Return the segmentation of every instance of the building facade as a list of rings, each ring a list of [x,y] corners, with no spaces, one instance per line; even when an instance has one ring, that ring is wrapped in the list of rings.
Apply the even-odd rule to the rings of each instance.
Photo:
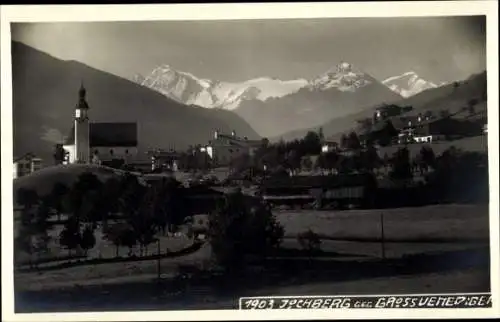
[[[150,170],[153,171],[159,170],[157,171],[165,170],[178,171],[178,163],[180,156],[180,154],[173,150],[173,149],[169,151],[165,150],[159,150],[148,151],[147,155],[148,154],[151,160]]]
[[[322,142],[321,153],[338,152],[340,149],[340,147],[338,143],[334,141],[331,141],[325,140]]]
[[[231,164],[231,161],[245,154],[253,156],[256,150],[262,146],[262,140],[250,140],[245,137],[238,137],[234,131],[229,135],[215,131],[213,140],[210,141],[208,145],[200,147],[200,152],[208,153],[207,154],[211,160],[212,165],[217,166],[227,166]]]
[[[65,164],[78,163],[92,163],[105,165],[118,162],[125,164],[129,163],[136,159],[138,154],[137,123],[91,123],[89,116],[89,106],[86,100],[86,91],[82,84],[79,93],[79,100],[77,106],[76,104],[74,123],[69,135],[63,146],[66,154]]]
[[[28,153],[21,157],[14,160],[13,177],[14,179],[20,177],[30,174],[42,168],[42,159],[41,159],[30,153]]]

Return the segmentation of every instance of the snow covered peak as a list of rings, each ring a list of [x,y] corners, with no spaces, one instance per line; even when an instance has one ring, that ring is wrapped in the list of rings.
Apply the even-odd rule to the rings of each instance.
[[[404,97],[409,97],[417,94],[425,90],[439,87],[446,84],[445,82],[441,82],[439,85],[429,81],[427,81],[419,77],[417,73],[413,71],[410,71],[397,76],[390,77],[381,82],[395,92],[399,94]]]
[[[352,69],[352,65],[350,63],[346,62],[342,62],[337,66],[338,72],[343,73],[350,72]]]
[[[338,65],[311,81],[309,87],[310,89],[323,90],[335,88],[341,91],[349,91],[353,92],[357,89],[365,86],[371,83],[370,77],[364,73],[355,69],[352,64],[345,62],[340,62]]]

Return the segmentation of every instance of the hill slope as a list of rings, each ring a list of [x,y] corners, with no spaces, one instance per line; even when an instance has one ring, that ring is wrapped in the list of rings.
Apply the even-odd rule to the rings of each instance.
[[[13,84],[13,112],[14,156],[28,152],[32,152],[44,158],[46,163],[51,163],[54,142],[59,142],[67,135],[72,125],[74,109],[78,96],[78,89],[82,80],[87,88],[87,97],[90,108],[90,117],[92,122],[123,122],[138,121],[139,150],[143,151],[148,148],[167,147],[184,148],[191,144],[204,143],[210,139],[215,128],[228,132],[234,129],[243,136],[258,138],[257,133],[242,119],[231,111],[187,106],[172,100],[157,92],[130,81],[76,62],[60,60],[18,42],[12,42]]]
[[[123,172],[115,169],[97,165],[75,164],[66,165],[50,166],[25,176],[14,179],[13,185],[14,197],[15,197],[17,191],[22,188],[35,190],[39,196],[49,194],[56,183],[62,183],[69,187],[71,187],[81,174],[88,172],[92,173],[103,182],[112,177],[118,178]]]

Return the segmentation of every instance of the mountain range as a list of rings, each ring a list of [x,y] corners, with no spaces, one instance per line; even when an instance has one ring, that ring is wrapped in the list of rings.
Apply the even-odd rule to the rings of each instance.
[[[275,78],[263,77],[237,83],[199,78],[190,73],[177,70],[168,65],[159,66],[146,76],[137,75],[132,79],[141,85],[155,90],[170,98],[185,104],[192,104],[207,108],[225,109],[233,111],[242,117],[262,136],[271,137],[302,128],[320,126],[326,120],[359,112],[378,103],[395,101],[438,86],[419,77],[413,71],[381,82],[368,74],[358,70],[348,62],[342,62],[333,68],[311,79],[280,80]]]
[[[30,152],[37,154],[50,163],[55,143],[61,143],[70,130],[73,122],[74,110],[78,100],[78,90],[82,81],[87,90],[87,99],[90,107],[89,112],[91,122],[138,122],[139,150],[142,152],[150,148],[186,148],[190,145],[208,143],[215,130],[228,132],[235,130],[239,135],[257,139],[261,137],[242,118],[230,111],[219,109],[209,109],[182,104],[146,87],[142,86],[123,78],[92,68],[79,62],[61,60],[18,42],[12,42],[13,107],[14,156],[20,156],[25,153]]]

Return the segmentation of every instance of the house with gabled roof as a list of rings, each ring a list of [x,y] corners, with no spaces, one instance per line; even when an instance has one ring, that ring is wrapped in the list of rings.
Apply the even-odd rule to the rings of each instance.
[[[22,156],[14,159],[13,166],[14,164],[13,173],[13,178],[15,179],[32,173],[42,168],[42,159],[38,158],[32,153],[27,153]]]

